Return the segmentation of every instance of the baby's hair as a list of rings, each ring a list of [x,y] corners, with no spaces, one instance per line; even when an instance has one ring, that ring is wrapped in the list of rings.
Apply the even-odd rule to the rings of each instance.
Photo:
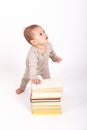
[[[30,41],[33,40],[33,34],[32,30],[36,28],[37,27],[39,27],[39,25],[34,24],[32,25],[31,25],[25,28],[24,32],[24,36],[27,41],[31,44]]]

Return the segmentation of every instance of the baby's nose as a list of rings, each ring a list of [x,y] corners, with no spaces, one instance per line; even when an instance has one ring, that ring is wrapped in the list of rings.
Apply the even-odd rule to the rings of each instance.
[[[45,37],[49,37],[48,36],[45,32]]]

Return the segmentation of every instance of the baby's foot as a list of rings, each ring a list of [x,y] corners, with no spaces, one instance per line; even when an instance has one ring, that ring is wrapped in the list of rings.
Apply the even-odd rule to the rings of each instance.
[[[25,91],[19,88],[16,90],[16,94],[20,94],[24,92]]]

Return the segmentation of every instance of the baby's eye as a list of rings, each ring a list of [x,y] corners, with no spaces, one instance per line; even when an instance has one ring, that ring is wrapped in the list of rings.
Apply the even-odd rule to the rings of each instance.
[[[42,33],[39,34],[42,35]]]
[[[44,29],[43,32],[44,33],[45,33]]]

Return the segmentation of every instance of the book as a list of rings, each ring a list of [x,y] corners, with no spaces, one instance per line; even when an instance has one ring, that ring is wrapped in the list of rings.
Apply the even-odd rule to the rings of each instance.
[[[42,98],[35,98],[37,99],[30,98],[30,102],[32,103],[37,102],[60,102],[62,100],[59,98],[46,98],[40,99]]]
[[[61,115],[62,113],[62,109],[61,108],[57,109],[59,108],[53,108],[55,109],[51,108],[41,108],[43,109],[39,108],[37,108],[33,109],[32,107],[32,114],[35,115]]]
[[[58,79],[45,79],[43,80],[42,80],[41,84],[37,84],[36,86],[36,84],[32,84],[31,89],[32,96],[31,94],[32,98],[36,99],[34,98],[54,98],[58,97],[56,98],[62,97],[62,93],[63,89],[61,84],[59,80],[58,82]]]
[[[61,104],[61,102],[35,102],[31,104],[34,106],[60,106]]]
[[[58,78],[51,78],[49,79],[42,79],[40,84],[33,84],[32,82],[32,89],[34,89],[34,90],[38,88],[40,89],[41,88],[57,88],[62,87],[62,84]]]

